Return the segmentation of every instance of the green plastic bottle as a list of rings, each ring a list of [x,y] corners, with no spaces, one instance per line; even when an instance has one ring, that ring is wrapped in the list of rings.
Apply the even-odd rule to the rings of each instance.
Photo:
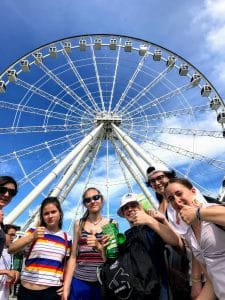
[[[118,249],[117,240],[118,230],[117,226],[113,223],[110,223],[102,226],[102,230],[103,234],[106,234],[110,236],[109,243],[109,244],[106,248],[106,257],[110,259],[116,259],[118,256]]]

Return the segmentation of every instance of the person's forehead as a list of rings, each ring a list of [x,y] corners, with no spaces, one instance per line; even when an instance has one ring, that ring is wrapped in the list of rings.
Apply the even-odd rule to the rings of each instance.
[[[153,178],[156,178],[158,176],[165,175],[164,172],[160,171],[157,171],[155,172],[151,175],[150,176],[151,180]]]
[[[8,233],[15,233],[17,231],[13,228],[10,228],[8,231]]]
[[[96,189],[92,188],[94,189],[89,189],[87,192],[86,190],[85,197],[99,194],[99,193]]]
[[[187,188],[183,185],[177,182],[171,182],[173,183],[169,183],[166,188],[167,191],[170,192],[176,192],[182,190],[188,190],[188,188]]]
[[[16,188],[14,184],[14,183],[9,182],[7,183],[6,183],[2,186],[9,188],[15,189]]]
[[[126,207],[133,206],[131,205],[136,205],[139,203],[136,201],[131,201],[129,202],[128,202],[122,206],[122,210],[123,209]]]

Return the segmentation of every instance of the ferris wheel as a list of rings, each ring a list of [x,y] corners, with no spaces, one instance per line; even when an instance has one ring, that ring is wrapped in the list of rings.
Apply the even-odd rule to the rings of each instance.
[[[11,223],[22,215],[28,219],[28,209],[32,207],[35,215],[37,204],[47,195],[58,196],[63,204],[65,199],[71,199],[71,206],[67,203],[67,208],[80,207],[80,193],[88,186],[99,187],[106,199],[106,214],[114,214],[118,205],[118,197],[128,190],[143,193],[150,199],[153,205],[157,204],[145,184],[145,170],[150,165],[164,165],[176,171],[179,176],[187,176],[203,193],[216,195],[225,172],[225,105],[219,94],[206,77],[189,62],[174,52],[148,41],[126,36],[102,34],[71,37],[55,41],[40,47],[20,58],[6,69],[0,76],[0,132],[3,143],[0,152],[0,173],[6,173],[10,171],[19,182],[21,202],[15,207],[11,206],[6,221]]]

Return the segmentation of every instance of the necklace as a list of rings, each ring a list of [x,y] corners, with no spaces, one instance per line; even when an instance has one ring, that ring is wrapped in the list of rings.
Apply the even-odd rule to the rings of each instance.
[[[96,226],[97,225],[101,222],[103,218],[101,216],[100,219],[94,222],[95,221],[91,221],[89,217],[88,218],[89,222],[94,225]]]

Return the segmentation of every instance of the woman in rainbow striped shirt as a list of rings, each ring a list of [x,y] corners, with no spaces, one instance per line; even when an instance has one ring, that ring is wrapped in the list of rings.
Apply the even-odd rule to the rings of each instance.
[[[44,199],[40,208],[40,225],[35,228],[30,228],[27,232],[25,236],[12,243],[9,248],[9,253],[15,253],[24,249],[28,253],[21,273],[21,285],[18,292],[18,299],[21,300],[41,300],[56,300],[61,299],[63,275],[67,255],[69,254],[71,246],[71,239],[69,239],[67,234],[61,230],[62,226],[63,214],[60,203],[56,197],[49,197]]]

